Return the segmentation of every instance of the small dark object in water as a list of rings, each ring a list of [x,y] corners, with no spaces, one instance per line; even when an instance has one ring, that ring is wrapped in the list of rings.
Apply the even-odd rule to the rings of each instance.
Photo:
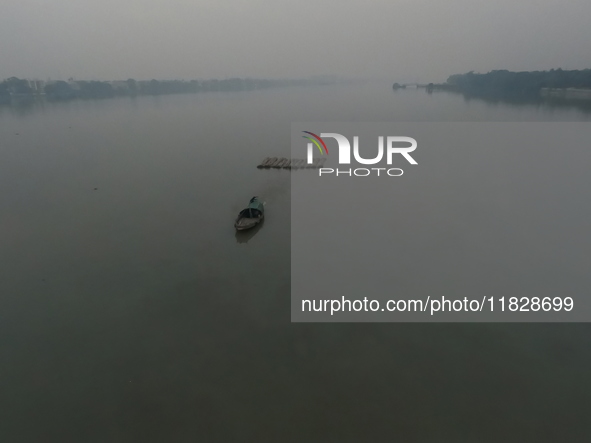
[[[242,210],[239,214],[236,220],[234,225],[237,230],[242,230],[249,229],[255,226],[263,220],[264,216],[264,205],[258,199],[255,195],[250,201],[248,207]]]
[[[98,190],[98,188],[94,188],[94,190]]]

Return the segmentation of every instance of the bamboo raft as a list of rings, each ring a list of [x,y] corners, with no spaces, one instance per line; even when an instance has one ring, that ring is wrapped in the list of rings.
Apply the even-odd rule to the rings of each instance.
[[[273,157],[267,157],[256,167],[260,169],[262,168],[269,169],[267,168],[284,169],[316,169],[321,168],[324,164],[327,158],[318,158],[314,159],[312,164],[308,164],[305,159],[293,159]]]

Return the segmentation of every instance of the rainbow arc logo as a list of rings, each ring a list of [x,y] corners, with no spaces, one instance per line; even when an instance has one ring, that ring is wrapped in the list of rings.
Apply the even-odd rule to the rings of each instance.
[[[313,148],[315,144],[321,155],[328,154],[328,149],[325,143],[320,136],[308,131],[301,131],[303,132],[312,136],[313,137],[305,136],[301,136],[312,143],[308,143],[307,150],[307,163],[312,165],[313,161]]]

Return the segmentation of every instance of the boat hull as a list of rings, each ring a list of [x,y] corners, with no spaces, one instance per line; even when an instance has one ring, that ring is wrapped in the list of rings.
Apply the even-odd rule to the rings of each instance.
[[[261,216],[254,218],[243,217],[239,217],[236,221],[234,225],[235,226],[236,230],[243,230],[250,229],[254,227],[262,221],[265,215],[261,215]]]

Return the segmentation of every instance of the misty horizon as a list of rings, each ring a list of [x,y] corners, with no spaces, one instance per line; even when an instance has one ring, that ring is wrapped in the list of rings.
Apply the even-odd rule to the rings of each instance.
[[[10,75],[1,79],[1,81],[13,78],[21,79],[30,81],[53,82],[65,81],[80,82],[125,82],[131,80],[139,82],[148,82],[156,80],[162,82],[201,82],[214,81],[245,80],[258,81],[262,80],[279,81],[302,81],[327,80],[343,82],[352,81],[384,81],[391,82],[396,80],[402,84],[412,85],[416,84],[421,85],[425,85],[429,83],[444,83],[448,81],[449,77],[471,73],[478,74],[485,74],[502,71],[506,71],[518,73],[537,72],[548,72],[556,70],[568,71],[560,67],[553,67],[551,68],[535,70],[511,71],[503,68],[495,69],[485,72],[480,72],[473,70],[453,73],[449,75],[444,79],[419,81],[407,80],[388,77],[349,77],[334,75],[311,75],[299,77],[265,77],[243,76],[198,78],[179,78],[175,77],[163,78],[150,77],[138,78],[129,77],[121,78],[99,78],[95,77],[87,78],[80,78],[70,77],[54,78],[50,77],[42,78],[38,76],[28,77],[16,75]],[[591,68],[588,67],[579,69],[585,71]]]
[[[343,78],[384,79],[408,82],[443,82],[449,75],[471,71],[484,72],[500,69],[519,71],[587,68],[589,59],[588,43],[591,33],[586,22],[591,13],[591,4],[580,0],[560,4],[528,0],[516,4],[507,0],[491,3],[456,0],[443,5],[425,1],[396,3],[378,2],[363,6],[354,2],[339,3],[281,2],[269,5],[261,1],[245,4],[204,2],[197,4],[184,0],[174,0],[166,4],[133,0],[76,3],[70,0],[58,0],[49,4],[34,0],[9,1],[0,19],[0,49],[3,55],[0,77],[102,80],[129,79],[298,78],[320,75],[336,75]]]

